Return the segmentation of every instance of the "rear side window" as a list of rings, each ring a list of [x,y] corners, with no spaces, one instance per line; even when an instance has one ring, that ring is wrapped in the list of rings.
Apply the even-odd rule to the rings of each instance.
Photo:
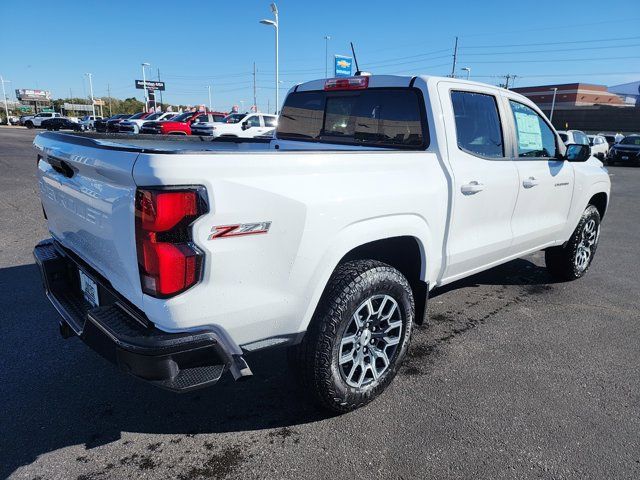
[[[556,156],[556,143],[555,134],[539,114],[529,107],[520,103],[510,100],[510,103],[514,118],[516,128],[518,151],[518,157],[536,157],[548,158]]]
[[[270,127],[276,127],[277,125],[276,117],[270,116],[263,116],[265,126]]]
[[[428,144],[423,109],[423,100],[416,89],[373,88],[359,91],[334,91],[330,92],[318,91],[293,93],[288,96],[278,122],[278,139],[307,140],[332,143],[418,149],[425,148]]]
[[[503,138],[499,114],[495,97],[491,95],[468,92],[455,91],[451,94],[456,125],[457,144],[460,149],[474,155],[490,158],[499,158],[504,157]]]

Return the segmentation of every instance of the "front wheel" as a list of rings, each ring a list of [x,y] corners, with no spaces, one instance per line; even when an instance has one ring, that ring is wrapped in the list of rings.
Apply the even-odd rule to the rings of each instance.
[[[398,270],[381,262],[370,260],[359,260],[345,263],[337,267],[326,288],[303,341],[290,352],[290,358],[306,391],[323,407],[334,412],[343,413],[363,406],[381,394],[394,378],[406,354],[409,344],[414,316],[414,301],[409,283]]]
[[[563,280],[574,280],[583,276],[587,271],[595,255],[599,240],[601,219],[599,212],[595,206],[589,205],[584,212],[575,230],[568,242],[564,246],[548,248],[545,252],[545,259],[547,268],[553,277]]]

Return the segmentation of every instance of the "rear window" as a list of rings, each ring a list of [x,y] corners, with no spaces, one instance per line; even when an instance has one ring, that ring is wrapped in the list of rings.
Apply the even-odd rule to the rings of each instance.
[[[640,146],[640,136],[629,136],[618,142],[622,145],[633,145]]]
[[[406,89],[376,88],[358,91],[335,91],[331,92],[319,91],[293,93],[288,96],[278,120],[277,137],[281,139],[302,140],[331,143],[417,149],[426,147],[428,143],[424,118],[422,97],[417,89]]]

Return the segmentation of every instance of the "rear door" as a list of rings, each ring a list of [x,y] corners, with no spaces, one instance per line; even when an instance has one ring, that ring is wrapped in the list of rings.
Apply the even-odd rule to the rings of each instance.
[[[448,266],[443,280],[450,281],[492,264],[497,263],[508,255],[512,243],[511,218],[515,207],[518,188],[518,176],[516,167],[508,154],[510,146],[504,120],[505,113],[496,90],[489,87],[470,85],[461,89],[460,83],[440,82],[438,86],[447,136],[447,148],[452,177],[452,208],[447,247]]]
[[[141,308],[141,293],[136,248],[134,217],[134,203],[136,187],[131,173],[138,153],[132,151],[114,150],[91,145],[94,141],[81,139],[68,144],[55,134],[42,134],[36,137],[35,144],[42,150],[38,164],[38,177],[43,207],[47,217],[48,227],[53,237],[76,254],[110,282],[114,288],[136,305]]]
[[[559,239],[566,225],[572,198],[574,181],[574,171],[571,163],[557,158],[558,152],[558,141],[554,131],[543,117],[531,107],[509,98],[507,102],[512,113],[511,120],[514,126],[515,141],[514,162],[517,166],[519,181],[517,202],[512,221],[512,227],[514,239],[511,253],[516,254],[542,247]]]

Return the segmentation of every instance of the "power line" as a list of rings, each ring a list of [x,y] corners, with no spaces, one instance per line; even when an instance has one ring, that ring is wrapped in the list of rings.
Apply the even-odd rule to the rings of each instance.
[[[640,46],[640,44],[632,44],[630,45],[616,45],[592,47],[583,47],[566,49],[544,50],[513,51],[493,52],[471,53],[462,53],[465,57],[470,56],[478,56],[501,55],[526,54],[535,53],[556,53],[576,51],[583,51],[607,49],[627,48],[632,47],[636,47]]]
[[[573,62],[590,62],[597,61],[620,60],[639,59],[639,56],[624,56],[622,57],[591,58],[582,58],[560,59],[529,60],[519,60],[515,59],[511,60],[489,61],[475,61],[472,63],[481,64],[492,64],[515,63],[540,63]]]
[[[582,40],[565,41],[555,42],[529,43],[517,44],[513,44],[507,45],[503,44],[464,46],[460,48],[462,49],[493,48],[498,47],[510,47],[533,46],[555,45],[570,44],[593,43],[612,41],[635,40],[640,39],[640,36],[635,36],[631,37],[623,37],[604,39]]]

